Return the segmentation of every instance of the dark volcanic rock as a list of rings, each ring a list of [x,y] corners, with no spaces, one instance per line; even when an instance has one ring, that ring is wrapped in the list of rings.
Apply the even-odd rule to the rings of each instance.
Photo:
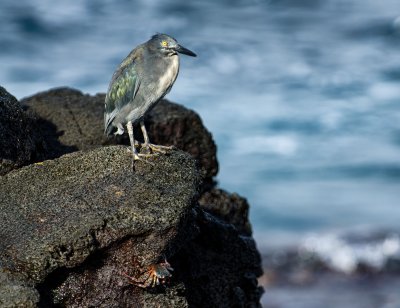
[[[240,235],[234,226],[226,223],[205,212],[200,210],[196,219],[199,235],[192,241],[183,247],[183,250],[174,261],[187,289],[188,301],[191,307],[260,307],[259,301],[263,291],[258,285],[257,279],[262,273],[260,257],[253,239],[249,236]]]
[[[23,110],[16,98],[7,92],[4,88],[0,87],[0,175],[5,174],[11,170],[33,162],[43,158],[44,145],[34,117]]]
[[[246,199],[242,197],[235,193],[229,193],[221,189],[215,188],[202,194],[199,200],[199,204],[207,211],[213,214],[227,222],[235,226],[240,233],[247,235],[251,235],[252,233],[251,227],[248,216],[249,209],[249,205]]]
[[[0,307],[240,307],[258,307],[262,289],[257,286],[257,277],[262,274],[260,258],[251,235],[251,228],[248,218],[248,203],[241,197],[213,187],[213,178],[217,173],[216,146],[197,113],[164,100],[159,103],[145,119],[152,143],[172,145],[189,153],[198,160],[198,164],[187,154],[175,150],[135,164],[135,172],[131,168],[131,156],[123,146],[112,146],[117,143],[128,144],[127,137],[107,138],[103,135],[104,94],[90,96],[69,88],[60,88],[38,94],[23,100],[29,111],[23,111],[16,100],[5,92],[6,102],[0,111],[6,115],[0,124],[5,128],[0,140],[27,150],[26,159],[12,168],[29,163],[46,160],[8,173],[0,178]],[[137,277],[147,269],[149,265],[163,261],[165,255],[175,270],[167,284],[147,289],[132,285],[126,275]],[[14,130],[26,138],[20,140]],[[136,136],[141,137],[140,129],[136,128]],[[32,117],[33,112],[38,115],[39,119]]]
[[[121,276],[115,275],[115,264],[120,264],[119,257],[135,250],[135,242],[127,241],[121,245],[117,245],[101,256],[96,255],[91,259],[98,258],[102,259],[100,267],[86,266],[74,271],[55,291],[55,301],[69,307],[87,307],[91,306],[102,307],[118,306],[127,303],[132,304],[131,297],[133,296],[142,304],[137,307],[192,307],[258,307],[262,289],[258,287],[257,277],[261,275],[260,259],[253,238],[245,236],[240,236],[233,226],[217,219],[197,208],[193,213],[191,224],[196,228],[192,230],[192,238],[185,241],[178,252],[174,253],[170,261],[174,268],[174,276],[171,283],[165,288],[160,288],[156,291],[141,292],[137,287],[126,285]],[[125,270],[133,266],[127,263]],[[110,302],[110,298],[118,299]]]
[[[46,139],[50,140],[49,149],[49,158],[59,157],[60,155],[78,150],[85,150],[109,144],[130,144],[127,136],[121,138],[120,136],[107,139],[103,133],[104,129],[103,118],[105,94],[99,94],[92,96],[83,94],[79,91],[68,88],[59,88],[43,92],[22,100],[23,103],[33,110],[42,118],[41,123],[42,129],[46,135]],[[204,126],[199,116],[194,112],[182,106],[163,100],[151,111],[146,120],[146,125],[151,142],[163,145],[173,145],[182,150],[189,153],[199,161],[205,177],[210,183],[212,177],[218,173],[218,165],[216,157],[216,147],[211,135]],[[142,139],[140,129],[136,128],[135,135]],[[58,146],[61,142],[63,147]]]
[[[124,147],[106,147],[87,152],[77,152],[52,161],[46,161],[42,164],[29,166],[10,173],[0,178],[0,247],[1,254],[0,261],[9,272],[22,274],[28,282],[39,286],[42,294],[41,301],[48,300],[47,304],[51,303],[51,295],[48,291],[54,283],[52,273],[59,279],[68,277],[68,268],[77,268],[78,272],[88,267],[101,277],[102,284],[98,287],[102,294],[101,300],[106,303],[106,307],[125,305],[139,301],[134,291],[122,296],[129,285],[127,280],[121,273],[143,268],[159,260],[162,254],[178,250],[192,229],[186,225],[190,219],[192,207],[196,200],[199,176],[196,172],[195,163],[188,155],[181,152],[175,152],[155,158],[154,165],[138,162],[135,174],[129,169],[131,157]],[[73,298],[79,307],[84,307],[86,303]],[[67,295],[75,290],[70,289]]]
[[[216,218],[196,206],[200,184],[200,177],[193,159],[187,154],[175,151],[152,158],[153,165],[145,162],[137,162],[135,173],[130,169],[131,157],[125,147],[113,146],[69,154],[57,159],[25,167],[11,172],[0,178],[0,279],[0,292],[10,292],[2,300],[3,306],[13,306],[17,300],[27,306],[51,307],[55,305],[70,307],[205,307],[215,307],[258,306],[261,291],[257,286],[257,278],[261,273],[260,260],[253,238],[239,234],[234,226]],[[123,272],[136,277],[151,264],[161,262],[165,254],[175,270],[169,284],[146,290],[130,284]]]

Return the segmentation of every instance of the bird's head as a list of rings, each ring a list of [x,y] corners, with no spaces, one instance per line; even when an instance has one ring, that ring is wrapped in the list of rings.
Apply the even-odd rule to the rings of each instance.
[[[164,34],[157,34],[153,36],[152,37],[148,43],[149,43],[151,47],[166,56],[170,56],[175,55],[178,53],[185,54],[196,58],[196,54],[188,49],[178,44],[178,42],[172,37],[168,35]]]

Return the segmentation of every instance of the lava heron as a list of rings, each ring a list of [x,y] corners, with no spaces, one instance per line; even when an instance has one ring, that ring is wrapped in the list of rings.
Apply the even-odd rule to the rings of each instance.
[[[105,100],[105,111],[104,115],[105,133],[107,135],[124,133],[124,127],[126,126],[129,136],[133,157],[133,162],[149,155],[150,154],[139,154],[134,145],[140,145],[135,139],[133,132],[133,126],[139,122],[143,134],[144,142],[142,145],[148,152],[164,152],[172,147],[163,146],[151,144],[145,127],[144,120],[145,115],[170,91],[177,77],[179,70],[179,53],[185,54],[196,58],[196,54],[180,45],[173,37],[165,34],[156,34],[148,41],[136,47],[130,53],[122,62],[114,73],[111,80]]]

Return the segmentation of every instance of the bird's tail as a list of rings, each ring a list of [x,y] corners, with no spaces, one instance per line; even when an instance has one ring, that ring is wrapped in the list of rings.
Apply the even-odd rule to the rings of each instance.
[[[107,137],[108,136],[112,135],[113,131],[113,128],[115,128],[111,125],[109,125],[105,128],[104,133]]]
[[[104,116],[104,123],[105,125],[104,134],[107,136],[113,135],[112,134],[114,128],[115,127],[111,124],[113,119],[110,118],[109,114],[105,113]]]

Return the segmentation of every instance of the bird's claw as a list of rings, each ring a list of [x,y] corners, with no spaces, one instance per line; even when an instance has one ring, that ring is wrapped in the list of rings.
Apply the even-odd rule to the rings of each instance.
[[[144,148],[149,149],[153,152],[162,153],[160,154],[165,154],[169,151],[173,150],[174,148],[174,146],[167,146],[157,145],[149,143],[142,144]]]
[[[136,161],[142,161],[151,165],[154,166],[155,164],[147,160],[147,158],[153,157],[154,155],[155,154],[151,154],[137,153],[135,150],[132,154],[132,150],[131,148],[127,148],[128,152],[132,155],[132,167],[134,170],[134,165]]]
[[[175,148],[173,147],[175,146],[167,146],[157,145],[146,142],[142,144],[141,144],[135,140],[135,141],[131,140],[131,145],[132,146],[127,148],[128,152],[132,155],[132,162],[131,166],[133,171],[135,171],[135,162],[138,161],[142,161],[153,166],[154,166],[154,164],[146,159],[160,154],[165,154],[169,151]],[[137,146],[140,146],[141,150],[142,153],[138,153],[136,149]],[[134,145],[133,147],[132,145],[133,143]]]
[[[154,156],[154,154],[150,154],[138,153],[140,154],[136,154],[134,157],[134,160],[146,160],[146,158],[150,158]]]

